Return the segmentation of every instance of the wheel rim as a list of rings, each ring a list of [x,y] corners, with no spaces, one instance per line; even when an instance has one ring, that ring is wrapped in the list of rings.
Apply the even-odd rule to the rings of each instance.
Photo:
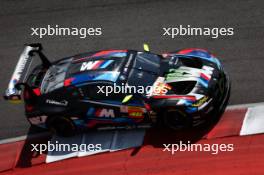
[[[190,121],[187,115],[186,116],[183,112],[176,110],[168,110],[165,115],[164,117],[164,121],[165,125],[172,129],[177,129],[175,130],[187,128],[190,124]]]

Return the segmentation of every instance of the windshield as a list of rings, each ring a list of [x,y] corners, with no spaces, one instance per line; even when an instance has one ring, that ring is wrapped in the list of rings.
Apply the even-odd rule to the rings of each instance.
[[[146,52],[138,52],[134,62],[133,67],[134,68],[157,74],[159,74],[160,68],[160,57],[158,55]]]
[[[138,52],[132,67],[129,74],[127,83],[128,83],[129,86],[134,86],[138,88],[141,86],[145,87],[153,85],[155,81],[158,77],[160,73],[160,60],[159,56],[154,54],[143,52]]]

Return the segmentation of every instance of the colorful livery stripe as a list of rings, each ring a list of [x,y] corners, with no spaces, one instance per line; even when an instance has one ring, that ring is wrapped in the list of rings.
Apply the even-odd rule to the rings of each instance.
[[[109,50],[107,51],[100,51],[92,55],[81,58],[74,60],[74,62],[80,62],[90,58],[100,57],[102,56],[106,56],[121,57],[125,57],[127,53],[127,50]]]
[[[201,73],[201,78],[202,78],[208,81],[211,79],[211,76],[209,76],[203,73]]]
[[[108,61],[104,61],[100,66],[101,69],[106,68],[112,63],[115,61],[113,60],[106,60]]]
[[[107,55],[113,54],[114,53],[127,52],[127,50],[111,50],[107,51],[102,51],[98,52],[91,56],[93,57],[97,57]]]
[[[186,100],[195,101],[196,99],[196,97],[195,96],[191,96],[177,95],[156,95],[154,96],[153,97],[153,98],[158,99],[168,99],[172,98],[177,99],[182,99]]]

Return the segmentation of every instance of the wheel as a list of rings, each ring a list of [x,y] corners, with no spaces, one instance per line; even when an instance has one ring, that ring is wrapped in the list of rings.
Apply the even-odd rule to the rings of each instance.
[[[60,116],[58,117],[53,117],[49,120],[47,125],[48,127],[51,131],[55,131],[56,134],[60,136],[67,137],[74,135],[74,134],[76,131],[76,127],[72,120],[66,117],[62,117]]]
[[[227,106],[229,102],[230,95],[231,89],[231,83],[228,77],[226,77],[225,80],[227,84],[227,87],[224,89],[226,89],[224,93],[222,93],[227,95],[224,95],[222,99],[214,104],[215,109],[209,114],[210,119],[207,120],[207,123],[208,125],[215,124],[218,122],[222,115],[224,113]]]
[[[183,112],[179,110],[173,109],[166,109],[166,110],[163,115],[163,122],[165,126],[171,129],[176,130],[184,129],[192,127],[191,126],[191,119]]]

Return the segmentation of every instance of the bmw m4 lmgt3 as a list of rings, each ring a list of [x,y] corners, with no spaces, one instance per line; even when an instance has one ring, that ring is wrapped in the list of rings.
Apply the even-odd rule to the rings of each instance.
[[[41,44],[28,44],[25,48],[19,59],[8,87],[4,96],[5,99],[12,102],[16,102],[23,99],[25,106],[25,113],[28,120],[31,124],[40,127],[55,129],[59,133],[63,135],[67,135],[74,132],[79,129],[88,128],[123,128],[152,126],[159,122],[170,128],[175,129],[187,128],[199,125],[219,114],[224,110],[229,98],[230,90],[230,81],[219,60],[209,52],[203,49],[192,48],[188,49],[184,49],[173,52],[158,54],[151,53],[147,45],[144,45],[144,51],[128,50],[106,50],[90,52],[67,57],[54,62],[49,61],[43,53]],[[98,93],[100,87],[105,87],[124,86],[129,87],[152,87],[148,91],[140,92]],[[31,63],[35,55],[41,59],[41,63],[32,69]]]

